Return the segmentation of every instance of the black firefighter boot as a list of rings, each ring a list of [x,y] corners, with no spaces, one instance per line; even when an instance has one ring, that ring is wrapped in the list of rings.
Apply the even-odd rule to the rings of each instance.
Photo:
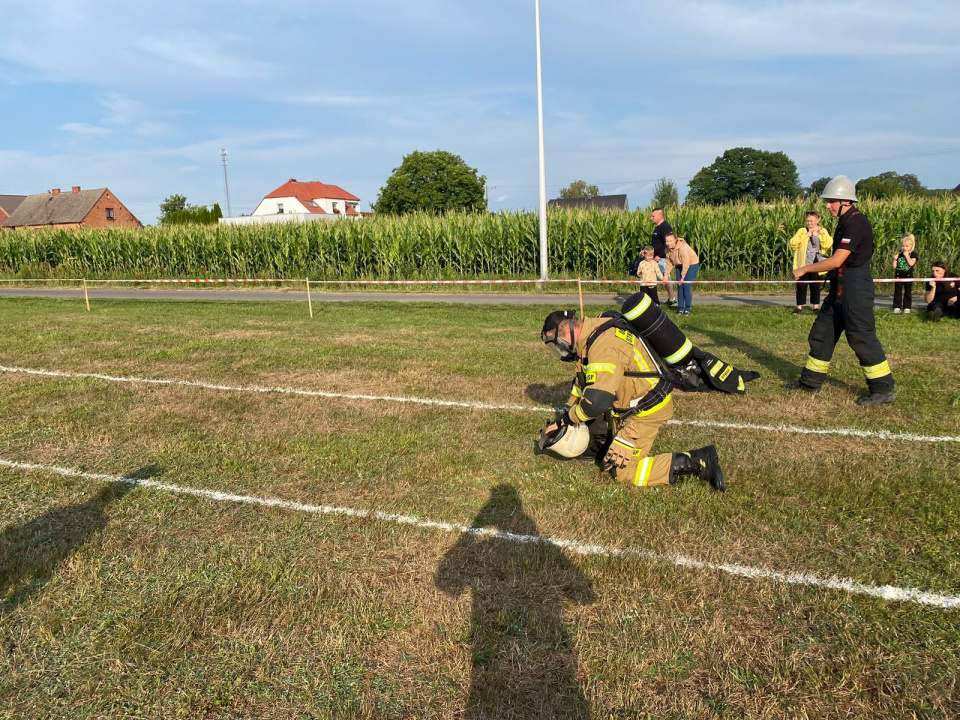
[[[723,474],[719,462],[715,446],[712,445],[682,453],[674,453],[670,473],[670,485],[680,482],[683,476],[692,475],[708,483],[717,491],[725,491],[725,484]]]

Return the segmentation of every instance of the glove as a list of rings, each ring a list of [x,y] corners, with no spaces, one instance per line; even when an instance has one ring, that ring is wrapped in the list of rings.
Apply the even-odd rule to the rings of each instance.
[[[572,424],[567,414],[569,408],[565,406],[561,413],[552,420],[548,420],[541,432],[538,442],[538,447],[542,450],[552,444],[555,437],[561,432],[564,427]],[[547,429],[555,425],[557,427],[548,434]]]
[[[632,461],[636,454],[636,449],[634,445],[616,436],[611,444],[604,458],[603,469],[616,475],[617,472],[624,469]]]
[[[570,405],[564,405],[558,412],[551,422],[557,424],[559,428],[565,424],[569,424],[569,418],[568,414],[570,409]]]

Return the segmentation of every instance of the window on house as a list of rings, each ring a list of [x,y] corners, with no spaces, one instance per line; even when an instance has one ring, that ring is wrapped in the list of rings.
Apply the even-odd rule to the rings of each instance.
[[[112,208],[106,208],[106,219],[109,220],[114,220],[115,218],[114,209]]]
[[[277,213],[279,214],[283,214],[284,210],[283,203],[278,203],[277,206]]]
[[[336,202],[332,202],[332,209],[334,213],[338,212],[338,203]]]

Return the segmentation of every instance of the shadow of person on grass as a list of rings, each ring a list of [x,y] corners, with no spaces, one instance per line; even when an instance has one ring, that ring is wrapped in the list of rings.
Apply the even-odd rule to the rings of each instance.
[[[473,593],[470,649],[473,663],[470,693],[462,717],[472,720],[522,718],[590,718],[590,710],[577,679],[577,658],[573,640],[563,620],[564,602],[588,604],[596,600],[589,578],[554,545],[544,541],[532,519],[525,514],[514,486],[500,485],[493,488],[489,499],[474,519],[470,530],[487,532],[465,532],[444,557],[434,577],[438,588],[457,597],[469,588]]]
[[[738,304],[756,306],[779,307],[791,307],[789,302],[785,303],[781,300],[766,298],[761,296],[739,295],[728,295],[722,294],[717,296],[733,305]]]
[[[570,380],[551,386],[540,383],[535,383],[530,385],[525,388],[525,393],[529,399],[549,407],[544,410],[561,407],[569,397],[572,385]]]
[[[123,482],[113,482],[103,487],[92,497],[83,503],[51,509],[41,516],[22,524],[6,528],[0,535],[0,616],[13,611],[21,604],[43,589],[53,576],[59,566],[78,550],[93,536],[105,528],[108,520],[107,508],[134,488],[138,481],[160,474],[160,470],[154,466],[147,466],[125,476]]]

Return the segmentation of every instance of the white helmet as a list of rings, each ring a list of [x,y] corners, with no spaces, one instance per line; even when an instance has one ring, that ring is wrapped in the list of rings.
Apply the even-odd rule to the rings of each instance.
[[[844,175],[838,175],[829,181],[820,194],[820,197],[825,200],[844,200],[857,202],[856,189],[855,185],[851,179]]]
[[[553,435],[542,435],[540,441],[540,447],[562,457],[569,458],[575,458],[584,453],[590,443],[590,432],[585,423],[575,425],[566,425]]]

